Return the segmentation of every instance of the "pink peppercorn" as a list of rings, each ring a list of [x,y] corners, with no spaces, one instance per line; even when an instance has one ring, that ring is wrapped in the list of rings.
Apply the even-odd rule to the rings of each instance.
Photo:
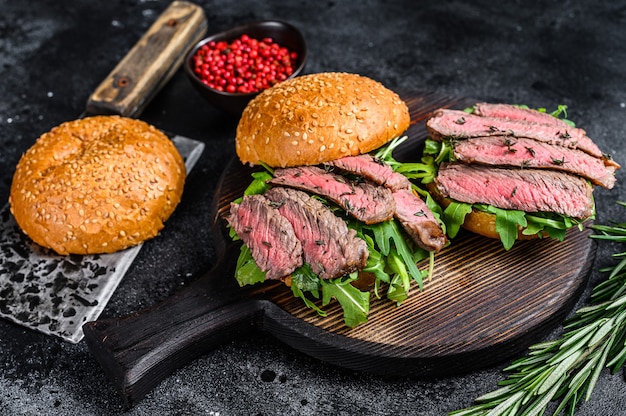
[[[204,84],[216,90],[232,93],[252,93],[260,91],[287,79],[294,71],[298,54],[274,42],[271,38],[256,39],[244,34],[230,43],[223,41],[211,41],[200,47],[194,56],[194,72]]]

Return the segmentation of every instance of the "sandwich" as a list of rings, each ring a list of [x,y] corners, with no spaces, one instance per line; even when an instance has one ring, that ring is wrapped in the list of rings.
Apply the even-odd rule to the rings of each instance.
[[[241,286],[272,280],[282,280],[294,294],[324,317],[323,307],[334,299],[339,302],[344,312],[344,322],[351,327],[366,322],[372,288],[375,296],[387,298],[399,304],[407,297],[413,282],[422,287],[424,277],[432,274],[433,258],[448,242],[433,201],[404,175],[398,172],[402,164],[392,159],[393,148],[407,138],[402,135],[411,123],[408,108],[397,94],[370,78],[349,73],[318,73],[298,77],[273,86],[253,99],[244,110],[236,130],[236,151],[241,163],[259,167],[243,196],[231,204],[228,222],[232,237],[243,241],[235,275]],[[418,268],[417,263],[427,258],[430,264],[423,271]]]
[[[475,233],[491,238],[500,238],[505,249],[510,249],[517,240],[548,237],[563,241],[568,229],[575,227],[581,228],[585,222],[595,218],[594,185],[611,189],[616,182],[615,173],[621,166],[602,152],[585,131],[566,118],[566,107],[561,106],[551,113],[522,106],[503,104],[479,103],[466,110],[439,109],[425,122],[429,135],[424,148],[423,166],[428,166],[422,182],[443,209],[442,219],[446,225],[448,237],[454,238],[461,227]]]

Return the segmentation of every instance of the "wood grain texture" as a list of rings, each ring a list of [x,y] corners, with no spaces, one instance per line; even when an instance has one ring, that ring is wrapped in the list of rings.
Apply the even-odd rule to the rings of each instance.
[[[200,6],[184,1],[174,1],[159,17],[89,97],[86,108],[88,114],[115,114],[131,117],[137,117],[153,97],[180,67],[186,54],[195,43],[199,41],[206,32],[207,24],[203,10]]]
[[[388,377],[406,376],[431,377],[463,373],[492,365],[521,352],[560,322],[573,306],[585,285],[595,253],[595,244],[589,237],[590,230],[570,230],[564,243],[546,239],[518,242],[509,252],[503,249],[500,242],[463,232],[436,257],[434,275],[421,292],[414,286],[411,296],[399,308],[389,301],[372,297],[369,321],[355,328],[347,328],[343,322],[343,314],[336,301],[326,307],[327,317],[323,318],[292,296],[291,290],[275,282],[243,288],[237,287],[232,274],[239,246],[229,241],[224,218],[231,201],[239,197],[250,181],[251,169],[234,160],[225,168],[214,202],[213,228],[216,248],[225,255],[212,271],[198,279],[179,294],[153,307],[130,316],[87,323],[83,328],[88,345],[128,404],[133,404],[171,372],[215,346],[239,336],[253,336],[253,329],[268,332],[287,344],[318,359],[346,368],[378,374]],[[431,93],[404,93],[413,121],[408,133],[410,138],[395,155],[401,160],[418,160],[426,133],[423,120],[439,107],[463,107],[472,103]]]

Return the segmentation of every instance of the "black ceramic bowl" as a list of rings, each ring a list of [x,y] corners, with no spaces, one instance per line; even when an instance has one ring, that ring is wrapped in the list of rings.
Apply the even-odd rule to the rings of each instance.
[[[307,50],[306,43],[302,34],[297,28],[285,22],[273,20],[268,20],[249,23],[208,37],[197,43],[186,56],[184,67],[189,79],[197,91],[208,101],[215,106],[233,115],[240,116],[243,110],[251,99],[261,92],[245,93],[232,93],[224,92],[211,88],[202,82],[200,78],[193,71],[193,59],[199,49],[208,42],[215,41],[225,41],[230,42],[245,34],[258,40],[268,38],[292,51],[297,53],[297,59],[294,70],[288,79],[295,77],[301,73],[305,65],[307,57]]]

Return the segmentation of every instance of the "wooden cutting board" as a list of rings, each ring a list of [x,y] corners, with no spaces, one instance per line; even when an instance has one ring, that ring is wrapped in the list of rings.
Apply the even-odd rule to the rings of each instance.
[[[291,295],[291,291],[279,282],[244,288],[237,287],[233,274],[239,246],[229,241],[224,219],[231,201],[239,197],[250,181],[250,169],[233,160],[226,167],[215,196],[214,217],[215,245],[223,255],[216,267],[180,293],[150,308],[126,317],[89,322],[83,327],[88,345],[128,404],[134,403],[171,372],[217,345],[239,336],[254,336],[252,329],[270,333],[283,342],[320,360],[353,370],[365,371],[386,376],[407,376],[428,377],[458,374],[490,366],[520,353],[560,322],[571,309],[585,285],[595,253],[595,244],[589,237],[590,230],[570,230],[564,243],[548,239],[518,242],[506,252],[500,242],[461,232],[451,245],[436,256],[434,275],[421,292],[415,286],[409,298],[399,307],[385,299],[372,298],[369,321],[355,328],[347,328],[343,322],[343,314],[336,301],[324,308],[329,314],[324,319]],[[412,124],[407,133],[410,138],[395,154],[399,160],[418,161],[426,134],[424,120],[435,110],[442,107],[463,108],[474,103],[464,99],[456,99],[433,93],[411,93],[402,95],[411,110]]]

